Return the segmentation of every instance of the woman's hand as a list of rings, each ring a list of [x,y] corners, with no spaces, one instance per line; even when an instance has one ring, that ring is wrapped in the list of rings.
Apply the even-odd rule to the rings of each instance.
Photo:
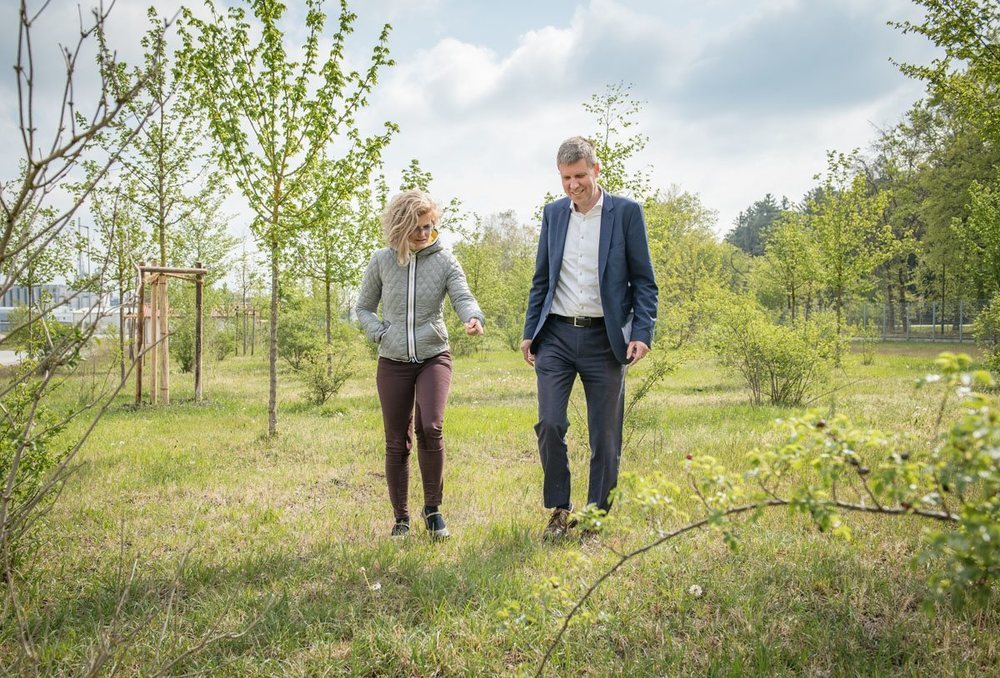
[[[472,318],[464,325],[467,335],[470,336],[483,335],[484,330],[478,318]]]

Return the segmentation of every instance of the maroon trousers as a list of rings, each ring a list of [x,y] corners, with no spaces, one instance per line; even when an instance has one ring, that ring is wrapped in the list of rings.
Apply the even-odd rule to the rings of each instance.
[[[412,432],[415,428],[418,447],[418,460],[423,484],[425,505],[436,506],[442,503],[444,458],[443,427],[444,410],[451,382],[452,362],[450,352],[444,352],[417,364],[378,358],[376,383],[382,411],[386,444],[385,472],[390,499],[396,519],[408,518],[409,457],[412,446]]]

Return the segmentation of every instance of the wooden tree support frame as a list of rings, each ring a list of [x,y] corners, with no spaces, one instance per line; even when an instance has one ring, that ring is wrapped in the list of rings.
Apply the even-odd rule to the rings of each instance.
[[[202,371],[203,337],[203,299],[204,277],[208,271],[197,261],[194,268],[180,268],[156,266],[149,266],[143,261],[138,264],[138,301],[136,315],[136,343],[139,348],[139,359],[135,367],[136,382],[135,401],[137,405],[142,403],[144,364],[148,352],[150,365],[149,380],[150,404],[169,404],[169,305],[167,291],[167,281],[172,277],[195,283],[195,322],[194,357],[195,401],[200,402],[203,396]],[[150,291],[149,317],[150,321],[148,336],[146,325],[146,293],[147,285]]]

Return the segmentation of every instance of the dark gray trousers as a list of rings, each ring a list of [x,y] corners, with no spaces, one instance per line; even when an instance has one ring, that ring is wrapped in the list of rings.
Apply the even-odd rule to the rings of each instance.
[[[617,485],[622,441],[625,367],[614,358],[604,327],[578,327],[549,318],[544,327],[536,348],[535,363],[538,397],[538,422],[535,427],[544,475],[543,496],[546,509],[568,504],[571,496],[571,482],[566,440],[569,423],[567,413],[568,403],[576,376],[580,376],[586,396],[590,450],[590,470],[587,502],[606,510],[610,509],[609,493]]]

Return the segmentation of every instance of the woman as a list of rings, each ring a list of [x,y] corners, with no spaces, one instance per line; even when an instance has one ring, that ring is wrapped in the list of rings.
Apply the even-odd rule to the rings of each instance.
[[[443,303],[446,292],[456,312],[465,325],[465,332],[470,336],[483,334],[484,316],[469,289],[463,270],[453,254],[441,246],[435,227],[441,212],[429,194],[411,189],[392,198],[383,216],[384,235],[388,246],[375,252],[364,274],[356,310],[367,337],[378,344],[377,389],[381,405],[386,441],[386,478],[395,520],[391,536],[405,536],[409,531],[408,493],[409,455],[412,447],[411,426],[415,427],[424,493],[423,519],[432,538],[445,539],[450,535],[439,508],[442,500],[444,453],[442,430],[444,411],[451,380],[452,364],[443,316]],[[382,320],[375,314],[381,301]]]

